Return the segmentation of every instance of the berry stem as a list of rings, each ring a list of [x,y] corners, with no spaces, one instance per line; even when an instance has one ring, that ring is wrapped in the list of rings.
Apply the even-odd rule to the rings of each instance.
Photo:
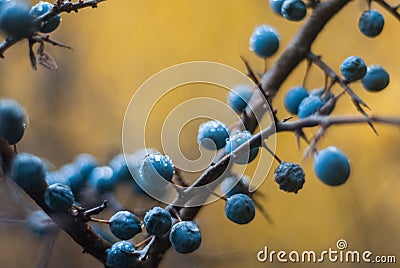
[[[149,242],[154,236],[150,236],[148,237],[137,244],[136,243],[135,248],[139,248]]]
[[[275,160],[279,163],[283,162],[282,161],[267,145],[263,140],[262,145],[262,147],[266,149],[269,154],[274,157]]]
[[[110,220],[99,219],[91,217],[90,220],[90,221],[99,223],[110,224]]]

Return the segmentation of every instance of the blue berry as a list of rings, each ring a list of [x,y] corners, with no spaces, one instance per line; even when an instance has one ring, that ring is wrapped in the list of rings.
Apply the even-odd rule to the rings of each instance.
[[[6,5],[1,11],[0,14],[0,29],[10,37],[14,39],[20,39],[30,37],[34,32],[34,24],[33,26],[34,17],[30,13],[30,7],[24,3],[18,2]]]
[[[200,246],[202,239],[200,229],[197,223],[192,221],[182,221],[172,226],[169,238],[173,248],[179,253],[183,254],[187,254],[197,250]]]
[[[374,10],[366,10],[368,11],[364,11],[359,19],[359,23],[358,25],[360,30],[365,36],[370,37],[374,37],[378,36],[381,32],[384,26],[384,18],[378,11]]]
[[[132,213],[128,211],[120,211],[116,213],[110,218],[110,229],[113,234],[118,238],[123,240],[127,240],[130,239],[142,231],[141,227],[141,223],[139,219]]]
[[[28,192],[38,192],[42,191],[46,188],[45,173],[46,172],[45,167],[41,159],[36,156],[26,153],[20,153],[14,158],[11,169],[11,176],[14,181],[23,189]]]
[[[283,190],[287,192],[291,192],[296,193],[302,188],[305,181],[305,174],[301,166],[297,164],[289,162],[281,162],[275,171],[274,175],[274,179],[279,185],[281,190]]]
[[[285,96],[284,100],[284,104],[287,111],[292,114],[297,114],[299,105],[303,99],[309,96],[309,95],[308,91],[303,87],[299,86],[298,87],[294,87],[289,90]]]
[[[107,267],[114,268],[129,268],[135,263],[136,259],[134,255],[135,249],[135,247],[130,242],[126,241],[121,241],[114,243],[111,248],[107,251],[107,259],[106,263]]]
[[[169,157],[165,155],[166,156],[156,153],[152,154],[146,156],[141,165],[140,170],[140,175],[144,181],[148,185],[155,186],[159,186],[163,187],[167,185],[167,183],[171,181],[174,173],[174,168],[172,163]]]
[[[222,181],[220,185],[222,194],[227,197],[229,197],[235,194],[241,193],[245,192],[248,188],[250,183],[250,178],[246,176],[239,178],[236,176],[231,176],[226,178]]]
[[[57,228],[56,224],[53,221],[43,210],[35,210],[37,211],[33,211],[30,215],[28,215],[26,219],[26,223],[29,229],[34,233],[40,236],[48,235],[54,233],[54,232]]]
[[[298,112],[298,117],[300,118],[304,118],[310,116],[314,114],[324,105],[324,101],[319,97],[315,96],[310,96],[305,98],[304,98],[299,105]]]
[[[132,176],[129,169],[133,164],[133,160],[131,156],[130,155],[126,155],[126,160],[124,155],[122,154],[118,154],[120,155],[115,156],[108,164],[111,168],[120,181],[128,181],[132,179]]]
[[[348,159],[344,153],[334,146],[330,146],[316,153],[314,157],[314,169],[315,173],[320,180],[326,184],[331,186],[335,186],[343,184],[347,180],[350,175],[350,164]]]
[[[281,8],[283,3],[285,0],[269,0],[270,6],[273,12],[277,14],[278,15],[282,16],[281,12]]]
[[[78,169],[80,173],[83,177],[87,178],[89,174],[94,168],[98,166],[98,164],[96,158],[90,154],[84,153],[82,154],[80,154],[75,158],[74,163]]]
[[[320,98],[321,98],[324,103],[324,105],[326,104],[334,98],[336,96],[331,92],[329,91],[328,93],[324,95],[325,89],[323,88],[319,88],[321,89],[315,89],[310,91],[309,94],[311,96],[316,96]],[[329,107],[324,108],[324,112],[320,111],[320,113],[324,115],[328,115],[332,113],[336,105],[336,102],[331,102]]]
[[[59,172],[65,179],[67,183],[75,194],[79,192],[85,185],[86,181],[86,177],[82,176],[79,169],[75,163],[71,163],[65,165],[61,167]]]
[[[69,186],[60,183],[57,183],[50,185],[46,190],[44,198],[46,203],[48,207],[55,211],[60,212],[64,212],[71,208],[74,202],[74,196]]]
[[[378,92],[386,88],[390,81],[388,72],[380,66],[372,65],[367,68],[367,72],[366,74],[361,81],[364,88],[369,91],[372,92]]]
[[[357,80],[362,79],[366,73],[367,69],[365,62],[359,57],[355,56],[350,56],[343,61],[340,67],[340,70],[344,78],[349,82],[353,82]]]
[[[94,189],[99,193],[103,193],[113,191],[118,181],[111,168],[107,166],[101,166],[93,169],[90,173],[88,177],[88,182],[90,187]]]
[[[226,153],[229,154],[231,153],[237,148],[252,138],[252,134],[248,131],[244,131],[242,132],[238,132],[227,140],[227,143],[225,149]],[[255,159],[258,153],[259,149],[260,148],[256,147],[249,150],[248,151],[249,148],[243,152],[240,156],[235,156],[234,158],[234,162],[238,164],[245,164],[249,163]]]
[[[47,184],[50,185],[57,183],[63,183],[61,184],[69,185],[69,183],[67,179],[61,172],[57,171],[49,171],[45,173],[45,179]]]
[[[247,107],[249,100],[250,100],[253,93],[251,86],[247,85],[238,85],[234,87],[233,87],[231,91],[229,92],[227,101],[230,106],[235,112],[240,113]]]
[[[61,18],[60,14],[57,14],[49,19],[43,24],[41,26],[39,31],[43,33],[48,33],[52,32],[57,29],[60,24],[61,20]],[[38,17],[44,14],[53,9],[53,5],[52,4],[48,2],[44,2],[40,1],[40,2],[31,8],[30,14],[34,16],[34,17]]]
[[[229,220],[235,223],[240,224],[246,224],[253,220],[255,216],[255,206],[253,200],[248,196],[242,193],[233,195],[226,200],[225,209],[225,213]]]
[[[279,48],[279,38],[278,34],[275,29],[270,26],[266,25],[261,25],[256,27],[252,34],[250,38],[250,50],[259,56],[265,58],[270,57],[276,53]]]
[[[281,14],[287,19],[291,21],[300,21],[306,16],[307,12],[307,8],[305,3],[301,0],[285,0],[282,5],[281,10]]]
[[[204,147],[210,150],[216,149],[218,150],[226,146],[226,139],[229,138],[229,130],[227,126],[219,121],[213,120],[214,121],[209,121],[201,124],[199,128],[198,135],[198,143]]]
[[[160,207],[155,207],[146,212],[144,219],[144,222],[146,229],[149,234],[159,236],[163,235],[168,232],[171,228],[172,224],[172,219],[170,214],[167,210]]]
[[[19,142],[22,138],[24,134],[25,128],[25,113],[23,108],[16,102],[12,100],[6,99],[2,99],[4,100],[0,100],[0,137],[4,138],[11,146]]]

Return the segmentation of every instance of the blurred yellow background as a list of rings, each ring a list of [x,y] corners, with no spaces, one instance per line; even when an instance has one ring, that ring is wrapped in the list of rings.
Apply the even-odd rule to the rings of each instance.
[[[274,26],[281,35],[281,53],[301,24],[287,21],[273,14],[267,0],[217,0],[183,0],[161,1],[108,0],[96,9],[85,9],[76,14],[62,14],[63,23],[51,37],[73,47],[73,51],[47,46],[47,51],[53,55],[59,66],[58,71],[50,71],[41,67],[35,73],[30,67],[26,42],[21,42],[6,53],[6,58],[0,61],[0,97],[15,98],[25,107],[29,115],[30,125],[18,149],[33,153],[50,160],[57,166],[70,161],[80,152],[91,152],[102,162],[106,162],[112,155],[121,150],[121,130],[125,110],[134,92],[147,78],[166,67],[189,61],[216,61],[246,71],[239,56],[243,55],[260,72],[264,63],[247,49],[249,37],[256,25],[267,23]],[[260,190],[266,196],[260,199],[275,223],[270,225],[259,212],[254,221],[244,226],[235,225],[225,218],[222,200],[204,207],[197,219],[201,226],[203,241],[201,248],[194,253],[186,256],[169,251],[160,267],[334,267],[336,264],[301,264],[258,263],[256,253],[266,245],[272,250],[324,250],[335,247],[338,239],[346,239],[350,249],[369,250],[378,255],[396,255],[400,258],[400,231],[398,227],[400,220],[400,161],[399,128],[377,125],[379,136],[375,136],[367,125],[355,126],[331,127],[319,146],[335,145],[344,151],[351,160],[352,170],[351,177],[345,185],[335,188],[323,185],[313,174],[311,159],[302,160],[304,145],[298,152],[293,134],[284,133],[277,136],[277,155],[286,161],[301,162],[307,175],[305,187],[296,195],[281,192],[270,173]],[[366,93],[358,83],[352,87],[370,106],[374,114],[400,116],[400,76],[398,76],[400,55],[399,22],[379,8],[386,21],[382,34],[374,40],[365,38],[357,29],[358,17],[366,7],[366,2],[353,1],[324,29],[313,47],[314,53],[319,54],[337,71],[342,60],[351,55],[361,56],[368,64],[380,64],[392,75],[389,87],[379,94]],[[0,267],[34,267],[46,241],[32,237],[25,228],[1,224],[0,229]],[[47,267],[102,267],[92,256],[81,254],[80,249],[66,234],[60,233]],[[290,87],[301,83],[305,68],[303,62],[283,85],[275,101],[280,119],[288,116],[282,105],[283,95]],[[349,99],[346,95],[340,100],[334,114],[357,114]],[[323,86],[324,77],[317,68],[313,68],[307,86],[311,88]],[[7,214],[14,204],[0,188],[2,198],[0,215]],[[183,152],[197,151],[197,144],[183,142]],[[184,133],[188,138],[197,136],[196,127]],[[377,264],[367,267],[397,267]],[[340,264],[341,267],[357,267],[353,264]],[[21,217],[21,213],[13,211],[15,218]],[[269,66],[279,56],[275,56],[268,62]],[[316,130],[306,130],[310,137]]]

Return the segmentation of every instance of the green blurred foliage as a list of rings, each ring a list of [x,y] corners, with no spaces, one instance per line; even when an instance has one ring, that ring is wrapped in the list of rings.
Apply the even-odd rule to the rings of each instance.
[[[25,41],[12,48],[0,63],[0,96],[18,100],[27,109],[30,125],[18,150],[34,153],[50,160],[57,166],[72,160],[79,152],[90,152],[104,162],[121,149],[121,130],[125,110],[136,89],[150,76],[169,66],[189,61],[202,60],[220,62],[245,71],[239,55],[246,57],[257,70],[262,71],[264,63],[248,50],[248,39],[255,26],[264,23],[273,25],[279,31],[281,38],[281,52],[302,24],[289,22],[273,14],[266,0],[198,1],[189,0],[156,1],[110,0],[99,5],[99,9],[85,9],[76,14],[63,14],[61,26],[51,37],[72,46],[73,51],[48,46],[47,51],[53,55],[60,67],[56,72],[40,68],[35,72],[30,69]],[[275,222],[271,225],[259,213],[253,222],[243,227],[229,222],[224,216],[222,200],[203,208],[198,218],[204,238],[200,250],[185,257],[169,250],[161,267],[285,267],[291,264],[259,264],[255,254],[265,246],[275,250],[324,250],[330,247],[335,248],[337,239],[346,239],[351,249],[370,250],[377,254],[394,255],[400,251],[399,213],[400,181],[399,128],[378,126],[378,137],[366,125],[332,127],[318,148],[335,145],[344,151],[351,160],[352,170],[351,177],[345,185],[335,188],[328,187],[319,182],[312,171],[312,159],[302,159],[303,143],[299,152],[293,134],[284,133],[277,136],[277,153],[283,160],[301,163],[307,173],[305,187],[296,195],[281,192],[273,181],[273,172],[269,174],[260,190],[266,196],[258,198]],[[352,88],[371,106],[373,114],[400,115],[400,80],[399,71],[400,45],[398,21],[379,8],[386,20],[382,34],[374,40],[364,37],[357,29],[358,17],[367,6],[363,0],[350,3],[323,31],[313,46],[314,53],[319,54],[337,71],[342,60],[351,55],[361,56],[368,64],[381,64],[391,75],[391,82],[388,88],[379,94],[366,93],[358,83]],[[32,237],[18,225],[10,227],[0,225],[0,267],[33,267],[45,242]],[[80,254],[80,248],[65,234],[61,232],[49,261],[49,267],[102,267],[91,256]],[[306,64],[302,63],[282,86],[274,103],[280,118],[289,116],[282,106],[283,95],[290,87],[301,83]],[[197,151],[196,126],[184,132],[185,137],[194,143],[182,142],[184,152]],[[333,114],[357,114],[349,98],[344,95]],[[323,86],[324,75],[314,67],[306,85],[310,88]],[[136,207],[143,206],[147,203],[129,202],[128,192],[121,191],[122,199]],[[312,265],[302,263],[295,267],[335,267],[328,263]],[[5,209],[14,205],[7,199],[1,207]],[[14,211],[15,217],[22,217],[22,212]],[[155,130],[153,139],[158,139],[159,130]],[[310,138],[316,130],[306,130]],[[266,62],[271,66],[277,55]],[[341,89],[335,86],[334,90],[337,94]],[[194,91],[202,90],[200,85]],[[396,267],[388,264],[383,267]]]

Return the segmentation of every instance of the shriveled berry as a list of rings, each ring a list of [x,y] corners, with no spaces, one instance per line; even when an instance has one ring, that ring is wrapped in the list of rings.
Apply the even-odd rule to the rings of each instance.
[[[130,239],[142,231],[141,227],[141,223],[139,219],[132,213],[128,211],[120,211],[116,213],[110,218],[110,229],[113,234],[118,238],[121,239],[126,240]]]
[[[340,70],[343,76],[348,82],[352,82],[363,78],[366,73],[367,69],[365,62],[359,57],[355,56],[350,56],[343,61],[340,67]]]
[[[71,208],[74,202],[74,196],[69,186],[60,183],[56,183],[51,185],[46,189],[44,198],[46,203],[48,207],[55,211],[60,212],[64,212]]]
[[[275,171],[274,175],[274,179],[279,185],[280,189],[289,192],[297,193],[302,188],[305,181],[305,174],[301,166],[295,163],[287,162],[281,162]]]
[[[235,223],[240,224],[246,224],[253,220],[255,216],[255,206],[253,200],[248,196],[242,193],[233,195],[226,200],[225,207],[225,213],[229,220]]]
[[[167,210],[160,207],[155,207],[146,212],[144,219],[144,222],[146,229],[148,233],[153,235],[160,236],[168,232],[171,228],[172,224],[172,220],[171,215]]]
[[[200,246],[202,239],[200,229],[197,223],[192,221],[181,221],[172,226],[169,238],[173,248],[179,253],[183,254],[187,254],[197,250]]]

